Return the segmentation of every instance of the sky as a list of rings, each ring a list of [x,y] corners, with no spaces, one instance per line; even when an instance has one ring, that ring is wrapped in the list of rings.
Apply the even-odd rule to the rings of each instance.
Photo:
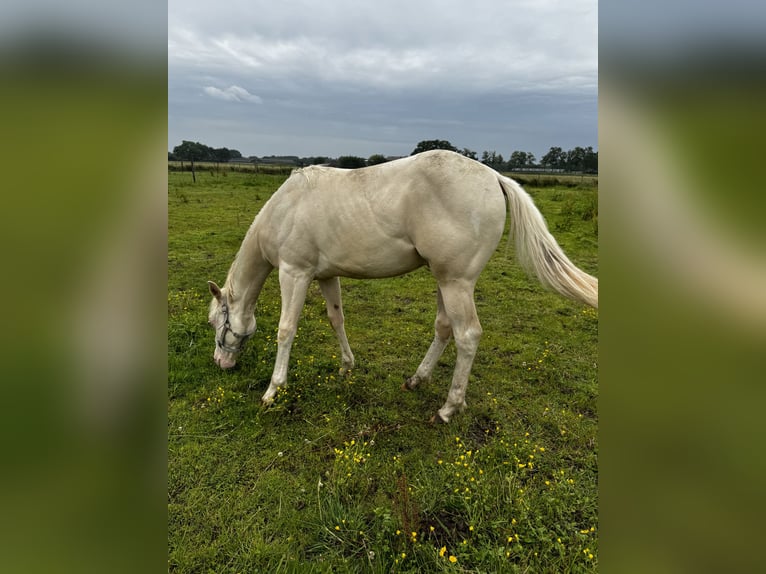
[[[567,150],[577,146],[597,148],[598,16],[596,0],[440,0],[362,2],[358,0],[290,1],[231,0],[221,3],[197,0],[168,1],[168,150],[186,140],[238,150],[244,155],[340,156],[408,155],[420,140],[446,139],[459,148],[494,151],[508,157],[513,150],[533,152],[539,160],[553,145]]]

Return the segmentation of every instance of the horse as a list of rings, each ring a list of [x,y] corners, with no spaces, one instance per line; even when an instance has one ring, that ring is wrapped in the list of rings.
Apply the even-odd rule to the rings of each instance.
[[[427,265],[437,283],[435,335],[417,371],[402,384],[406,391],[429,379],[446,346],[453,338],[458,352],[447,400],[430,421],[448,423],[454,414],[466,409],[465,391],[482,332],[473,297],[476,281],[503,237],[507,212],[517,257],[523,268],[549,290],[593,307],[598,307],[598,279],[577,268],[564,254],[529,195],[518,183],[475,160],[447,150],[433,150],[385,163],[354,170],[315,166],[294,170],[255,217],[230,268],[223,287],[209,280],[210,302],[209,322],[215,331],[214,361],[221,369],[230,369],[256,328],[255,305],[265,281],[273,269],[278,270],[281,299],[277,354],[270,383],[261,401],[270,406],[279,388],[287,383],[289,355],[308,288],[315,279],[326,302],[327,315],[341,347],[341,373],[346,373],[356,364],[345,331],[339,278],[384,278],[402,275]]]

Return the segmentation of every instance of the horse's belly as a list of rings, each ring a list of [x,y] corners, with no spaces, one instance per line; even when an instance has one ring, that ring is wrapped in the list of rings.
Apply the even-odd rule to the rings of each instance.
[[[409,242],[402,240],[394,240],[385,244],[371,245],[348,244],[339,249],[332,249],[324,250],[320,255],[316,273],[317,278],[340,276],[355,278],[382,278],[403,275],[428,263],[418,253],[414,246]]]

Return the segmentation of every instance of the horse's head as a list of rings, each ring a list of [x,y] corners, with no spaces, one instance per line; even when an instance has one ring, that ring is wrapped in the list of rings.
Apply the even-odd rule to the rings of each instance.
[[[256,328],[256,321],[253,314],[248,317],[241,306],[232,304],[229,300],[228,294],[213,282],[209,280],[208,285],[213,298],[211,302],[208,321],[215,330],[215,349],[213,357],[215,362],[223,369],[228,369],[235,366],[237,357],[246,342],[253,334]]]

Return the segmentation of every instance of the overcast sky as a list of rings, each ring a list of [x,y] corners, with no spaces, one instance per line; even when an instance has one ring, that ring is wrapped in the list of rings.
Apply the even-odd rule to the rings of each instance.
[[[539,159],[551,147],[597,146],[598,17],[596,0],[484,0],[462,1],[400,0],[251,1],[170,0],[168,4],[168,149],[188,139],[214,147],[236,148],[245,155],[406,155],[423,139],[445,139],[478,152],[494,150],[506,157],[514,150],[532,151]]]

